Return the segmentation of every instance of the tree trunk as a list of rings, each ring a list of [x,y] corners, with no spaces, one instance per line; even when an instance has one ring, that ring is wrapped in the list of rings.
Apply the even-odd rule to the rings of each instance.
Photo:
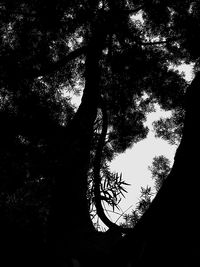
[[[199,258],[198,254],[200,250],[199,237],[200,239],[200,232],[199,228],[200,222],[198,211],[200,202],[199,198],[200,182],[198,173],[199,169],[198,154],[200,146],[198,127],[197,123],[199,118],[199,104],[198,91],[200,87],[200,73],[197,73],[186,94],[186,114],[182,140],[180,145],[176,152],[174,164],[171,172],[165,182],[163,186],[158,193],[149,209],[136,226],[131,234],[127,235],[119,246],[119,251],[122,255],[121,260],[118,260],[118,267],[127,266],[124,264],[129,262],[129,266],[182,266],[198,266],[199,262]]]
[[[59,150],[60,158],[57,169],[55,185],[53,193],[52,204],[49,222],[49,241],[54,260],[53,266],[59,267],[70,258],[75,257],[82,258],[89,257],[90,252],[89,245],[90,234],[94,234],[95,230],[90,218],[88,203],[86,196],[87,188],[87,173],[89,168],[89,164],[91,147],[91,143],[93,136],[93,126],[97,113],[97,109],[100,96],[99,81],[100,77],[99,72],[99,60],[101,55],[105,34],[98,25],[94,30],[86,55],[85,86],[81,104],[72,121],[69,123],[66,134],[66,143],[55,149]]]

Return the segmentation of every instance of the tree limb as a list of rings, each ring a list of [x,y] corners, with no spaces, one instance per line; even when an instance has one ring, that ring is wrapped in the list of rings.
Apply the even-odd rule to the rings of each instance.
[[[52,73],[58,70],[63,67],[72,60],[73,60],[82,55],[83,54],[85,54],[87,50],[87,46],[83,46],[83,47],[78,48],[75,50],[71,52],[62,59],[56,62],[50,63],[46,66],[38,70],[34,70],[31,74],[32,78],[35,78],[41,76],[47,75]]]
[[[145,4],[143,4],[134,9],[124,10],[123,12],[129,15],[133,15],[133,14],[138,12],[144,8]]]
[[[99,139],[99,140],[94,161],[94,169],[93,167],[94,175],[94,188],[95,204],[97,213],[100,218],[105,225],[111,230],[117,231],[121,233],[126,233],[132,231],[132,229],[124,228],[111,221],[110,220],[105,214],[101,201],[102,201],[101,196],[100,187],[101,181],[100,174],[101,164],[102,154],[103,148],[105,144],[105,140],[107,132],[108,124],[108,118],[105,105],[102,98],[100,101],[100,106],[102,111],[103,117],[103,123],[101,135]]]
[[[164,41],[160,41],[146,42],[139,42],[137,43],[144,46],[155,45],[159,45],[166,44],[172,42],[178,41],[182,38],[175,37],[174,38],[170,38]]]

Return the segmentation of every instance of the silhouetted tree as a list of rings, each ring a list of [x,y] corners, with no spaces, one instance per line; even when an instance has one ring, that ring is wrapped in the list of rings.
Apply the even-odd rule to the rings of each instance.
[[[148,168],[150,169],[152,173],[152,177],[155,181],[155,188],[157,192],[161,187],[163,185],[164,181],[167,177],[169,173],[171,168],[170,167],[170,160],[162,155],[160,156],[154,157],[152,164],[152,166]]]
[[[123,216],[124,221],[120,225],[124,227],[133,228],[137,223],[141,217],[147,210],[149,208],[153,198],[158,191],[159,191],[163,184],[169,173],[171,168],[169,159],[162,155],[160,156],[155,156],[153,159],[152,166],[149,167],[149,169],[152,173],[152,178],[155,182],[155,190],[157,191],[153,191],[148,185],[146,188],[141,187],[141,191],[140,198],[137,204],[136,205],[135,209],[132,210],[130,214],[126,212]]]
[[[152,198],[155,193],[153,193],[151,187],[147,186],[146,188],[141,187],[141,191],[140,198],[137,204],[136,203],[136,208],[132,210],[130,214],[124,214],[123,216],[124,222],[121,223],[121,226],[125,228],[133,228],[138,222],[143,214],[146,212],[150,205],[152,200]]]
[[[127,259],[139,266],[150,264],[162,265],[162,257],[167,259],[168,266],[174,257],[177,264],[183,252],[188,252],[188,262],[198,247],[186,245],[186,239],[191,243],[190,233],[193,237],[197,232],[198,221],[195,216],[198,202],[198,181],[195,180],[197,161],[192,149],[197,147],[198,137],[196,128],[198,99],[196,93],[199,83],[198,71],[199,45],[199,1],[158,1],[148,0],[144,1],[104,0],[46,1],[9,0],[0,2],[0,63],[0,121],[1,125],[0,140],[1,149],[0,154],[1,197],[6,205],[1,205],[2,215],[1,230],[9,234],[10,238],[8,244],[14,240],[12,249],[5,253],[18,255],[18,262],[27,267],[27,261],[37,255],[31,265],[62,266],[69,263],[72,258],[77,258],[83,266],[111,266],[113,259],[111,253],[115,243],[123,253],[118,263],[125,267],[126,248],[130,253]],[[125,245],[121,245],[121,228],[105,219],[111,229],[105,234],[97,233],[90,217],[88,193],[89,178],[94,186],[94,203],[103,217],[102,203],[105,191],[100,189],[103,180],[108,181],[110,177],[105,175],[106,165],[117,153],[121,153],[138,141],[146,137],[148,131],[143,124],[147,113],[155,102],[159,103],[164,110],[172,110],[181,117],[186,113],[182,142],[177,152],[173,169],[150,207],[132,231],[122,241]],[[180,75],[169,67],[184,62],[194,62],[197,74],[187,93],[187,102],[185,96],[188,85]],[[70,95],[77,94],[83,90],[80,107],[76,110],[70,102]],[[42,223],[32,223],[34,218],[42,216]],[[185,218],[185,211],[190,212],[195,218]],[[188,200],[182,197],[183,192],[189,190]],[[136,20],[138,13],[142,15],[143,21]],[[8,211],[13,211],[8,225]],[[3,252],[9,248],[2,242]],[[6,266],[11,265],[14,258],[10,258]],[[43,229],[36,239],[35,233],[39,233],[39,229]],[[26,199],[28,193],[31,197],[31,202]],[[30,216],[25,208],[28,203]],[[190,177],[194,181],[187,186]],[[168,229],[170,234],[165,233],[162,229]],[[15,223],[18,216],[22,221]],[[30,246],[30,251],[26,245],[27,241]],[[43,263],[39,260],[42,253]],[[129,248],[135,248],[134,254]],[[15,217],[14,210],[19,212]],[[170,132],[164,132],[165,137]],[[94,264],[96,257],[99,261]],[[152,247],[150,243],[154,237]]]
[[[176,109],[172,112],[172,116],[169,118],[161,118],[157,121],[153,122],[153,126],[155,131],[156,131],[156,137],[160,137],[167,141],[171,144],[174,145],[174,144],[179,145],[182,136],[182,132],[184,123],[184,110],[182,109]]]

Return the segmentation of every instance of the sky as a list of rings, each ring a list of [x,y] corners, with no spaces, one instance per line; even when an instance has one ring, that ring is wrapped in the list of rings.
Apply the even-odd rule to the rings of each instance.
[[[155,133],[152,126],[152,123],[162,117],[165,118],[170,116],[171,112],[165,112],[158,107],[157,107],[155,112],[150,113],[147,117],[147,120],[145,124],[149,128],[149,132],[146,138],[139,142],[134,144],[132,148],[126,150],[125,153],[119,155],[112,161],[110,165],[110,169],[114,172],[122,173],[122,176],[125,181],[131,185],[126,187],[127,193],[120,203],[121,212],[123,212],[129,208],[128,213],[134,208],[139,200],[141,190],[141,186],[145,188],[149,185],[154,191],[154,183],[151,172],[148,167],[152,165],[153,157],[163,155],[170,160],[171,165],[173,164],[175,152],[178,146],[172,145],[160,138],[155,138]],[[115,221],[120,216],[110,213],[111,218]]]
[[[118,155],[110,164],[110,169],[115,172],[122,173],[123,179],[131,185],[126,187],[126,189],[128,192],[125,196],[126,198],[121,200],[120,205],[121,213],[129,209],[127,212],[130,213],[132,209],[134,209],[139,200],[141,190],[141,186],[145,188],[149,185],[154,191],[154,183],[151,172],[148,167],[152,165],[153,157],[163,155],[170,160],[171,166],[173,165],[175,153],[178,145],[171,145],[166,141],[160,138],[155,138],[155,133],[152,126],[152,123],[162,117],[165,118],[170,116],[171,112],[166,112],[161,109],[157,105],[156,111],[148,114],[146,124],[149,128],[149,132],[146,138],[138,143],[134,144],[132,148],[128,149],[122,154]],[[187,81],[191,81],[193,77],[192,70],[192,66],[187,64],[183,64],[175,69],[182,73]],[[119,215],[114,214],[110,212],[109,214],[114,222],[119,218]]]
[[[155,133],[152,126],[152,123],[162,117],[165,118],[170,116],[171,112],[166,112],[162,110],[157,106],[154,112],[149,113],[145,125],[149,127],[149,132],[146,138],[139,142],[135,144],[130,148],[126,150],[123,154],[119,154],[110,164],[111,171],[121,173],[123,178],[123,179],[131,185],[126,187],[127,193],[120,203],[120,211],[116,210],[117,214],[112,213],[112,208],[108,209],[111,210],[107,215],[111,217],[109,218],[114,222],[120,218],[120,222],[123,217],[119,215],[127,210],[127,213],[130,213],[132,209],[134,209],[139,200],[141,190],[141,186],[145,188],[149,185],[154,191],[154,182],[151,176],[151,172],[148,168],[152,165],[153,157],[163,155],[170,160],[171,166],[173,165],[174,158],[177,147],[176,145],[171,145],[166,141],[160,138],[155,138]],[[183,74],[186,80],[190,82],[193,77],[192,70],[193,66],[188,64],[182,64],[177,67],[173,67]],[[69,95],[72,97],[71,101],[77,109],[81,101],[81,94],[78,98],[78,96]],[[64,95],[66,95],[67,97],[68,93]]]

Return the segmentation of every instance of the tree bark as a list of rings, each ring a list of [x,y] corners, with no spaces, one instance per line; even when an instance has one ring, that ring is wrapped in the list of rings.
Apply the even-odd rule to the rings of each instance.
[[[50,250],[53,256],[52,265],[59,267],[70,258],[76,257],[81,258],[89,257],[91,246],[89,241],[91,234],[96,231],[90,219],[88,203],[86,196],[87,190],[87,173],[89,168],[89,164],[91,147],[91,143],[93,136],[93,127],[97,112],[98,103],[100,98],[100,93],[99,82],[100,76],[99,69],[99,62],[101,55],[105,37],[105,31],[98,24],[93,30],[90,42],[87,49],[85,67],[85,87],[81,103],[76,114],[68,126],[66,133],[65,144],[56,148],[60,154],[60,158],[58,162],[55,184],[53,192],[51,211],[49,221],[49,238]]]
[[[128,234],[117,248],[122,256],[117,266],[125,266],[129,261],[129,266],[189,266],[198,266],[199,262],[199,258],[198,253],[200,250],[199,240],[200,236],[200,232],[199,228],[200,222],[198,211],[200,202],[199,197],[200,184],[199,175],[199,163],[198,154],[200,145],[198,125],[199,113],[199,102],[198,93],[200,86],[200,73],[197,73],[186,94],[186,114],[182,140],[180,145],[176,152],[174,164],[170,174],[162,187],[153,201],[148,211],[144,214],[142,218],[133,230],[131,234]]]

